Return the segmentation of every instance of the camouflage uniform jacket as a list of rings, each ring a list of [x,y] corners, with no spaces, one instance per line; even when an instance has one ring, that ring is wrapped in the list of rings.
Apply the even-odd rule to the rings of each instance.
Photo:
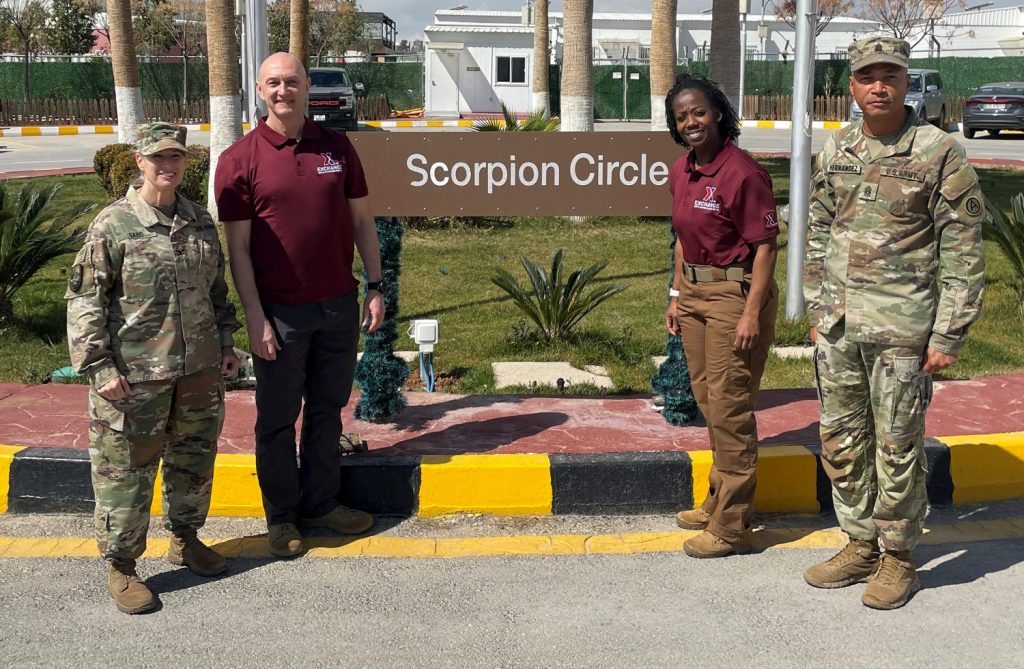
[[[209,213],[178,194],[176,214],[172,222],[145,203],[133,187],[126,196],[104,209],[92,223],[71,271],[66,296],[69,346],[72,364],[81,373],[89,373],[96,388],[122,374],[131,382],[170,379],[221,363],[221,347],[232,346],[232,334],[238,327],[234,308],[228,300],[223,257],[217,232]]]
[[[804,282],[804,293],[811,325],[826,333],[845,319],[845,335],[852,341],[907,346],[926,345],[953,356],[959,352],[970,325],[979,316],[984,280],[984,265],[981,224],[986,214],[978,179],[961,145],[944,132],[923,123],[912,113],[896,140],[873,159],[867,148],[861,120],[830,136],[819,155],[812,181]]]

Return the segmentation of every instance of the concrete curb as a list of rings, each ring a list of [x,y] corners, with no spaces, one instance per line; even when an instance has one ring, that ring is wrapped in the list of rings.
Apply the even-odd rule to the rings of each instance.
[[[711,463],[711,451],[587,454],[583,455],[511,454],[403,456],[397,457],[349,456],[341,458],[342,503],[377,514],[435,516],[456,513],[513,515],[666,513],[699,505],[707,495],[707,476]],[[946,437],[926,440],[928,498],[932,505],[948,505],[1024,497],[1024,432]],[[0,512],[18,513],[89,512],[93,505],[88,455],[82,450],[41,447],[0,446]],[[818,457],[818,445],[768,446],[760,450],[755,508],[761,512],[816,512],[832,510],[831,488]],[[221,454],[217,459],[211,516],[262,516],[262,508],[253,455]],[[153,513],[161,513],[158,497],[154,502]]]
[[[63,126],[28,126],[12,127],[0,129],[0,137],[57,136],[61,135],[116,134],[117,125],[65,125]],[[363,126],[378,128],[454,127],[470,128],[478,121],[467,119],[389,119],[359,122]],[[789,130],[794,126],[792,121],[746,119],[741,121],[741,127],[748,128]],[[850,125],[850,121],[814,121],[811,127],[815,129],[839,129]],[[189,131],[210,131],[211,123],[189,124],[185,126]],[[950,133],[960,131],[960,123],[950,123],[947,129]],[[243,123],[243,130],[249,130],[249,123]]]

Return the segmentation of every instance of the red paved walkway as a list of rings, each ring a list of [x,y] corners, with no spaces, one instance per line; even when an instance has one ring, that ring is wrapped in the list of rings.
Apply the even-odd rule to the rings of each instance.
[[[359,431],[371,446],[371,455],[489,453],[587,453],[708,449],[705,430],[699,427],[673,428],[649,407],[649,398],[576,398],[521,396],[466,396],[420,393],[409,393],[410,406],[393,425],[366,424],[351,418],[356,398],[344,412],[346,431]],[[74,385],[29,386],[0,383],[0,443],[14,445],[87,448],[86,387]],[[1024,431],[1024,374],[936,383],[934,402],[928,416],[927,432],[930,437]],[[763,391],[757,416],[763,444],[817,444],[817,405],[812,389]],[[221,453],[251,452],[255,411],[252,391],[229,392],[226,421],[221,441]]]

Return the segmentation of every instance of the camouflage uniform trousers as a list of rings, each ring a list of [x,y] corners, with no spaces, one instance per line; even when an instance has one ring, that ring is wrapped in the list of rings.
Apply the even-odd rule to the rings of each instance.
[[[89,398],[91,474],[96,503],[94,520],[100,554],[107,559],[136,559],[144,553],[158,465],[163,458],[163,509],[166,516],[165,527],[175,535],[183,538],[195,535],[205,522],[210,503],[217,444],[223,421],[223,390],[219,367],[211,367],[171,380],[138,382],[132,385],[132,394],[123,400],[107,401],[91,389]]]
[[[848,341],[839,326],[828,333],[819,332],[815,354],[815,371],[821,407],[820,429],[823,466],[831,481],[835,510],[841,528],[853,539],[870,540],[877,537],[884,548],[890,551],[913,550],[921,536],[927,509],[926,476],[927,462],[924,451],[925,414],[932,396],[932,378],[921,371],[925,346],[908,347]]]

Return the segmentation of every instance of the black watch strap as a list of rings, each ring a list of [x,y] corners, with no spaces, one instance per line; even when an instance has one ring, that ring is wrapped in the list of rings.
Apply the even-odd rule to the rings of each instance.
[[[371,282],[367,282],[366,287],[367,291],[371,291],[371,290],[380,292],[382,291],[383,281],[373,281]]]

